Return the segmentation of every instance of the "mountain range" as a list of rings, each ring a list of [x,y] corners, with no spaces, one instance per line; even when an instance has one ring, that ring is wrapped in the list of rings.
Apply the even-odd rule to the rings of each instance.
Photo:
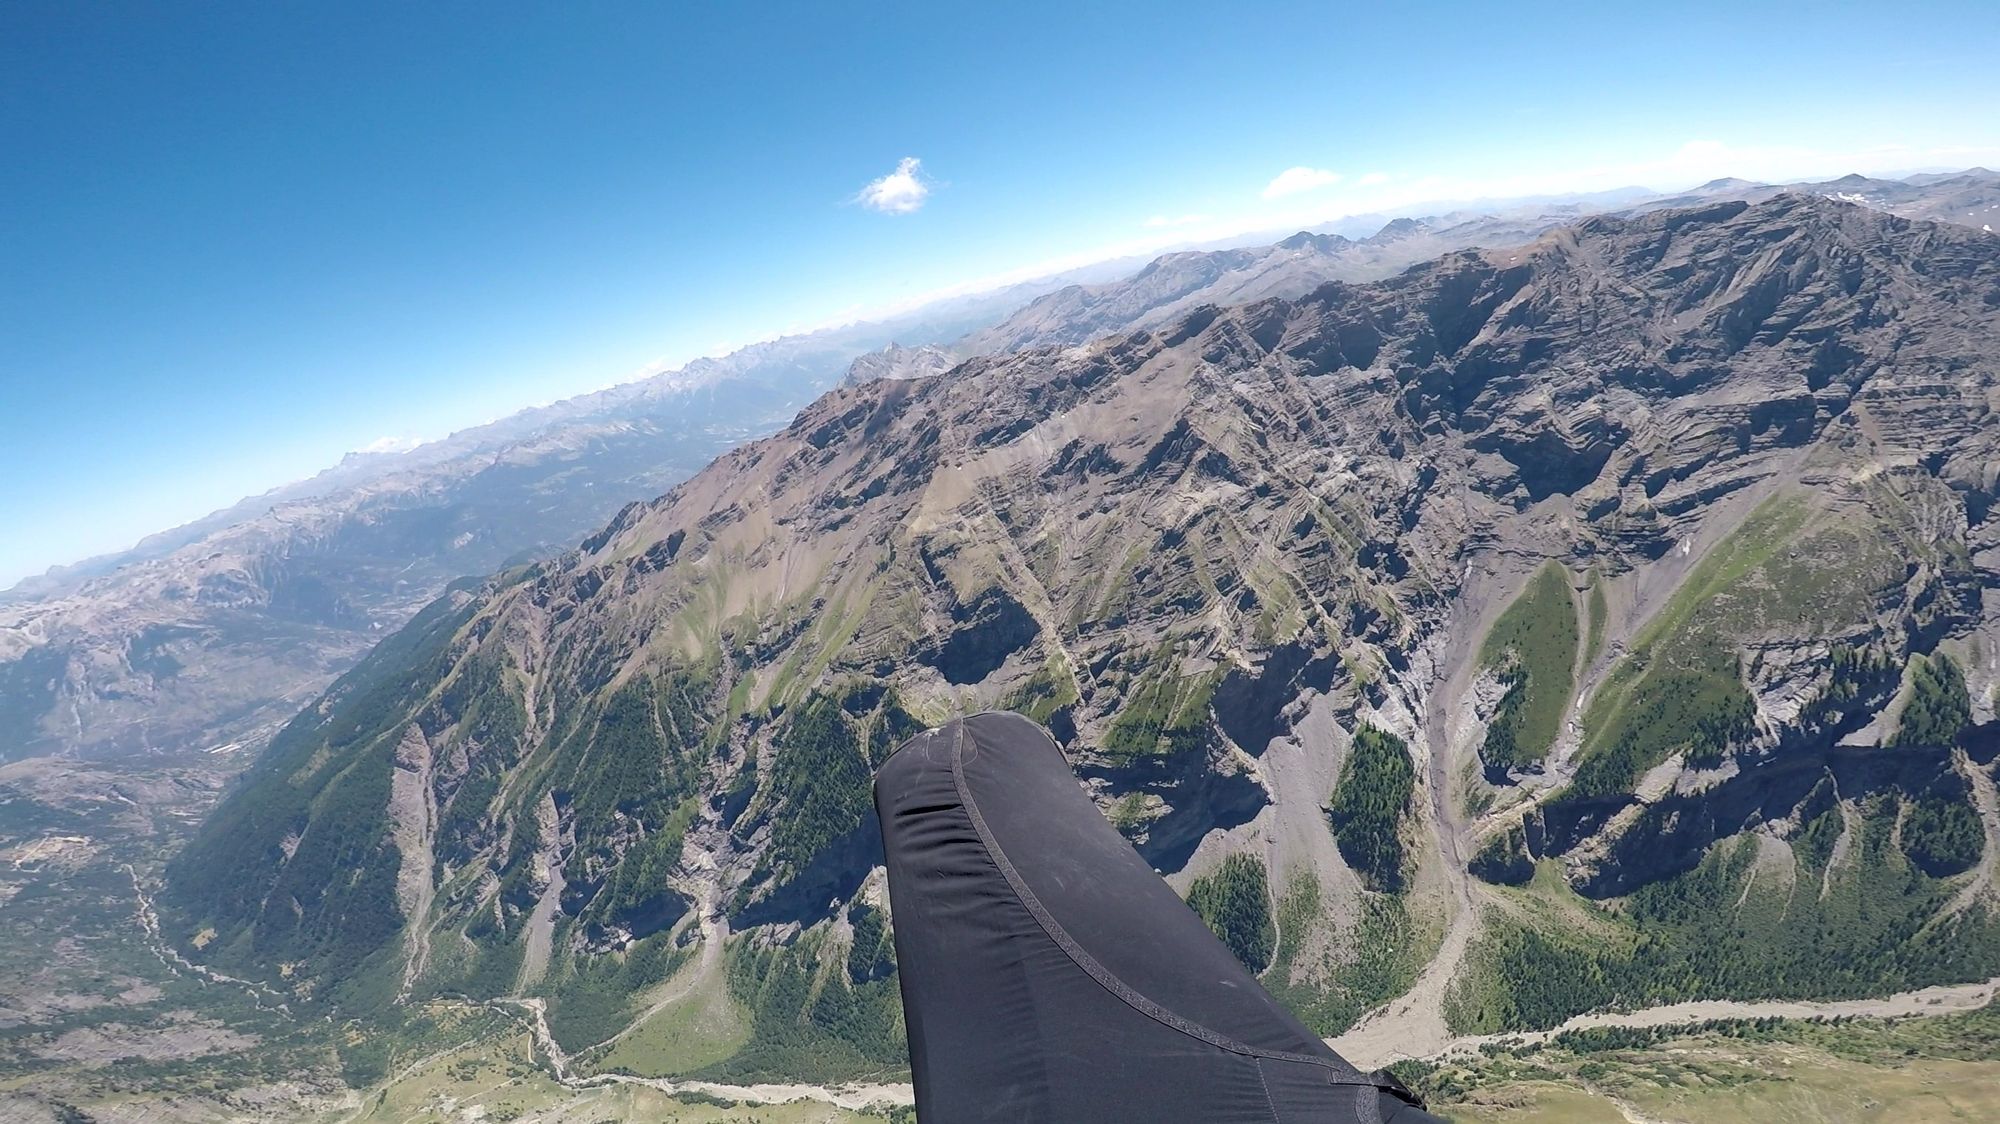
[[[398,454],[355,454],[325,472],[142,542],[132,551],[34,578],[0,597],[0,761],[50,754],[94,756],[256,748],[290,715],[453,580],[563,550],[635,498],[653,496],[692,474],[723,450],[781,425],[814,396],[837,382],[855,355],[895,338],[950,340],[1044,290],[1055,280],[932,304],[914,314],[766,342],[640,381],[519,413]]]
[[[1133,281],[1158,301],[1056,291],[1026,320],[1055,337],[919,378],[858,379],[824,393],[775,434],[739,445],[657,499],[630,504],[573,550],[452,587],[290,720],[171,866],[159,899],[163,931],[192,962],[266,986],[306,1009],[386,1019],[423,1001],[525,1004],[581,1072],[657,1071],[634,1050],[698,995],[748,1013],[727,1049],[664,1069],[727,1078],[844,1079],[900,1066],[900,1026],[869,785],[873,766],[904,736],[959,713],[1012,708],[1050,726],[1108,816],[1300,1018],[1362,1060],[1423,1052],[1457,1035],[1549,1028],[1582,1011],[1713,997],[1844,998],[2000,975],[1996,688],[2000,681],[2000,236],[1807,193],[1716,186],[1698,205],[1587,217],[1516,244],[1450,251],[1380,281],[1315,280],[1310,290],[1217,308],[1164,275],[1190,269],[1250,294],[1309,250],[1338,258],[1360,244],[1308,236],[1251,255],[1157,262]],[[1091,343],[1065,337],[1072,317],[1144,318]]]
[[[1329,280],[1373,280],[1453,249],[1520,245],[1599,206],[1636,212],[1697,201],[1768,199],[1782,188],[1720,180],[1683,196],[1650,196],[1637,192],[1415,219],[1386,219],[1369,238],[1351,239],[1332,231],[1375,220],[1349,220],[1271,244],[1170,253],[1117,280],[1092,280],[1122,268],[1118,262],[972,297],[939,302],[891,320],[779,339],[625,386],[530,410],[400,454],[357,455],[310,480],[273,491],[141,543],[134,550],[57,570],[0,594],[0,762],[29,756],[256,750],[292,712],[454,580],[553,553],[575,542],[626,503],[652,497],[741,441],[776,428],[817,394],[843,380],[933,374],[959,360],[1158,327],[1201,306],[1305,295]],[[1801,188],[1900,214],[1981,226],[2000,203],[2000,175],[1976,170],[1895,181],[1851,177]]]

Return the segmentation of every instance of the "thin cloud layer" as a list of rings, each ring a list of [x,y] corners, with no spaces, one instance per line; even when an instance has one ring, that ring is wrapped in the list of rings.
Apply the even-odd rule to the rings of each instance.
[[[426,439],[420,437],[410,436],[384,435],[353,451],[363,454],[380,454],[405,452],[416,448],[426,443]]]
[[[1329,186],[1340,181],[1343,176],[1333,171],[1302,166],[1295,166],[1282,172],[1265,187],[1261,195],[1267,199],[1297,194]]]
[[[930,185],[921,177],[921,161],[914,157],[903,157],[898,163],[894,171],[869,183],[855,196],[855,201],[869,208],[885,214],[908,214],[916,211],[924,205],[930,193]]]

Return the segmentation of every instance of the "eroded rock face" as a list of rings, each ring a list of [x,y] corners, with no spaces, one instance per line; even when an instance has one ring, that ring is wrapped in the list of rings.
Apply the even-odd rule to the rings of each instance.
[[[971,361],[939,376],[840,388],[806,408],[784,432],[735,450],[659,500],[630,508],[583,550],[486,588],[468,616],[402,671],[417,687],[378,705],[390,724],[415,721],[463,779],[434,791],[442,865],[461,875],[424,921],[494,955],[524,938],[538,861],[572,872],[555,925],[649,906],[621,876],[725,904],[737,926],[810,926],[834,916],[867,880],[870,769],[907,732],[957,712],[1011,706],[1056,726],[1083,774],[1161,868],[1178,870],[1203,840],[1262,816],[1275,799],[1258,760],[1309,699],[1332,699],[1347,724],[1366,714],[1411,740],[1428,812],[1410,822],[1412,847],[1439,856],[1438,832],[1461,833],[1451,791],[1468,751],[1428,732],[1493,593],[1549,558],[1616,588],[1619,618],[1590,674],[1616,668],[1734,526],[1771,497],[1802,496],[1800,567],[1814,551],[1853,552],[1852,583],[1786,599],[1742,591],[1717,660],[1757,693],[1727,731],[1716,783],[1626,784],[1543,808],[1523,825],[1529,851],[1574,856],[1592,892],[1620,893],[1750,822],[1796,818],[1827,770],[1854,784],[1834,746],[1881,704],[1881,683],[1860,677],[1853,695],[1827,696],[1807,643],[1914,644],[1992,632],[1995,464],[2000,464],[2000,240],[1810,197],[1586,221],[1517,250],[1454,253],[1374,285],[1328,284],[1301,298],[1214,309],[1088,347]],[[220,929],[216,949],[255,948],[288,864],[271,848],[223,846],[214,829],[177,868],[170,909]],[[365,782],[381,741],[351,710],[358,685],[331,698],[346,739],[308,725],[270,774],[306,793]],[[336,839],[351,828],[305,806],[268,824],[244,813],[275,783],[248,786],[219,824]],[[1799,634],[1829,599],[1866,605],[1835,637]],[[1850,529],[1864,511],[1909,511],[1907,543]],[[532,806],[552,795],[569,845],[535,848]],[[283,934],[287,959],[311,964],[346,933]],[[1289,797],[1298,819],[1320,823],[1320,792]],[[1550,768],[1575,766],[1578,734],[1567,732]],[[1974,668],[1971,689],[1990,700],[1994,672]],[[1636,850],[1642,837],[1674,841],[1673,856]]]
[[[1020,602],[1000,587],[990,587],[975,598],[971,604],[955,607],[953,629],[943,637],[930,661],[947,683],[963,685],[980,683],[1002,667],[1008,658],[1034,642],[1042,627]]]

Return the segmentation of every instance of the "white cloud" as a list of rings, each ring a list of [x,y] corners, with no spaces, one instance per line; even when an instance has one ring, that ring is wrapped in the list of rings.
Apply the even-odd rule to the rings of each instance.
[[[1328,170],[1297,166],[1283,171],[1264,188],[1262,196],[1267,199],[1316,190],[1339,182],[1342,178],[1341,174]]]
[[[1145,220],[1143,225],[1149,228],[1168,228],[1188,225],[1207,221],[1208,216],[1199,214],[1186,214],[1177,216],[1155,215]]]
[[[377,454],[406,452],[426,443],[424,438],[409,436],[391,436],[385,435],[374,440],[356,451],[363,454]]]
[[[1362,175],[1358,181],[1358,186],[1375,186],[1386,182],[1391,178],[1388,174],[1380,172],[1372,172]]]
[[[921,208],[930,194],[930,185],[921,175],[921,161],[914,157],[903,157],[898,163],[894,171],[869,183],[854,197],[856,202],[885,214],[909,214]]]

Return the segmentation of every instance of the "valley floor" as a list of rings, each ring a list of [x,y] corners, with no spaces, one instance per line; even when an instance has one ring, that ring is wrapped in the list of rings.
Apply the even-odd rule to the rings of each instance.
[[[1436,1110],[1457,1124],[1575,1124],[1623,1121],[1629,1124],[1733,1124],[1782,1120],[1813,1124],[1860,1124],[1887,1119],[1907,1124],[2000,1118],[2000,1009],[1985,1008],[1944,1017],[1884,1020],[1738,1022],[1698,1029],[1597,1030],[1505,1047],[1490,1042],[1412,1071]],[[664,1083],[559,1084],[537,1063],[529,1034],[515,1033],[426,1059],[367,1096],[362,1105],[322,1116],[320,1124],[442,1124],[478,1121],[627,1120],[781,1124],[909,1119],[888,1104],[855,1110],[791,1088],[803,1098],[780,1104],[759,1102],[775,1088],[664,1091]],[[100,1121],[140,1119],[100,1112]]]
[[[1438,1111],[1458,1124],[1562,1124],[1616,1120],[1632,1124],[1745,1124],[1784,1121],[1850,1124],[1892,1120],[1902,1124],[2000,1119],[2000,1009],[1991,1008],[1934,1020],[1732,1023],[1700,1030],[1577,1032],[1558,1042],[1483,1051],[1412,1071]]]
[[[1956,1014],[1987,1008],[2000,992],[2000,977],[1981,983],[1934,987],[1879,998],[1825,1002],[1708,1000],[1672,1004],[1626,1012],[1599,1012],[1576,1016],[1553,1030],[1454,1037],[1419,1054],[1398,1050],[1396,1041],[1376,1031],[1372,1022],[1328,1043],[1357,1066],[1376,1068],[1408,1060],[1424,1061],[1461,1056],[1486,1048],[1551,1042],[1567,1032],[1597,1029],[1673,1029],[1718,1021],[1863,1019],[1891,1020]]]

